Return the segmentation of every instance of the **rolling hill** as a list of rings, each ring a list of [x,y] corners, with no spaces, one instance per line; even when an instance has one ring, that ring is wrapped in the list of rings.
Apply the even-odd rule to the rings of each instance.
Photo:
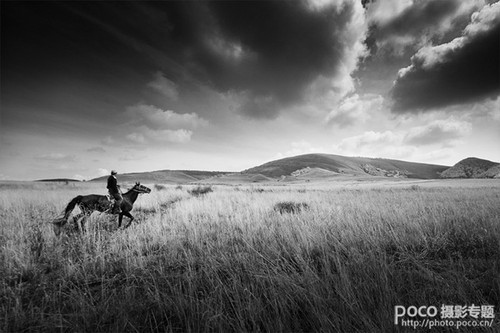
[[[130,183],[138,181],[145,183],[181,184],[198,183],[223,184],[252,183],[266,183],[280,181],[318,181],[340,179],[340,177],[381,177],[427,179],[450,178],[500,178],[500,164],[493,162],[476,158],[468,158],[461,161],[452,167],[440,165],[417,163],[391,159],[356,157],[351,157],[329,154],[305,154],[276,160],[239,172],[200,171],[190,170],[165,170],[119,174],[119,180],[123,183]],[[105,182],[108,175],[90,180],[94,182]]]
[[[52,179],[45,179],[35,180],[38,182],[62,182],[66,183],[75,182],[80,182],[80,180],[68,178],[56,178]]]
[[[120,182],[130,183],[138,181],[145,183],[153,183],[182,184],[200,181],[222,175],[229,174],[229,172],[198,171],[195,170],[158,170],[160,171],[142,172],[118,174]],[[108,175],[90,180],[93,182],[105,182],[108,177]]]
[[[260,174],[272,178],[278,178],[284,176],[292,175],[295,171],[307,168],[315,168],[324,170],[339,174],[380,176],[389,177],[415,178],[424,179],[432,179],[439,178],[441,172],[449,168],[448,166],[418,163],[387,159],[375,158],[350,157],[328,154],[307,154],[298,156],[286,158],[269,162],[259,166],[243,171],[243,173],[254,174]]]
[[[441,177],[444,178],[500,178],[500,163],[493,162],[488,160],[470,157],[460,161],[452,167],[442,172]]]

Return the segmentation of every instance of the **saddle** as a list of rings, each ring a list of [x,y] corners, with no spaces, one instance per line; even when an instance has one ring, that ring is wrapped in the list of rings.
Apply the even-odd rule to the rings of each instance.
[[[109,210],[113,208],[116,201],[116,200],[112,195],[108,194],[106,194],[106,198],[108,202],[107,207],[108,205],[108,210]]]

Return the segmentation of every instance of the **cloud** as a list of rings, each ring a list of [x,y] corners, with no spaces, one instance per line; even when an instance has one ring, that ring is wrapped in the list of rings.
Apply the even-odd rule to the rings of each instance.
[[[148,159],[146,155],[136,155],[129,152],[119,158],[120,161],[136,161]]]
[[[455,149],[451,148],[447,147],[449,148],[442,148],[434,150],[428,151],[422,154],[417,154],[416,158],[417,158],[418,161],[425,162],[436,163],[436,161],[444,160],[447,159],[452,156],[456,153]]]
[[[137,65],[129,70],[142,73],[153,68],[158,69],[148,81],[147,86],[172,101],[179,101],[180,97],[189,94],[189,87],[202,85],[221,93],[246,94],[236,111],[253,118],[274,118],[294,106],[307,103],[322,94],[310,88],[319,86],[328,90],[330,98],[340,99],[354,88],[352,73],[357,67],[358,59],[366,54],[364,43],[367,28],[364,9],[360,1],[344,0],[305,0],[301,1],[174,1],[130,2],[125,6],[111,6],[105,3],[96,3],[91,6],[75,6],[57,5],[60,10],[54,10],[58,20],[68,23],[75,19],[83,22],[75,31],[78,36],[90,35],[95,38],[84,39],[78,50],[90,50],[112,70],[116,67],[128,68]],[[70,43],[71,38],[50,32],[54,46],[54,61],[54,65],[59,61],[69,65],[68,60],[57,54],[58,46]],[[40,18],[33,11],[31,18],[41,25]],[[76,59],[85,63],[83,53],[79,52]],[[120,72],[120,81],[125,76],[130,77],[130,72]],[[110,49],[103,50],[101,45],[109,45]],[[126,85],[136,87],[136,81]]]
[[[47,154],[42,154],[35,157],[36,159],[48,161],[59,162],[75,162],[77,158],[73,155],[69,155],[60,153],[49,153]]]
[[[469,18],[471,13],[481,8],[485,4],[483,0],[468,0],[464,1],[448,0],[429,0],[411,1],[389,0],[379,0],[369,4],[367,12],[368,20],[371,26],[370,35],[375,41],[377,48],[382,49],[387,49],[402,55],[406,47],[422,46],[432,40],[439,40],[447,35],[445,34],[455,32]]]
[[[341,127],[345,127],[360,123],[361,122],[365,122],[369,119],[371,115],[381,110],[384,100],[382,96],[374,94],[367,94],[360,97],[357,93],[344,99],[339,106],[330,112],[326,119],[328,123]]]
[[[416,151],[415,147],[409,146],[403,144],[403,136],[401,133],[397,133],[390,131],[379,132],[371,131],[367,131],[360,135],[344,138],[339,144],[332,147],[334,151],[340,154],[369,157],[400,158],[407,158]]]
[[[455,140],[461,138],[466,135],[469,134],[472,128],[471,124],[465,121],[456,120],[453,118],[445,120],[437,120],[424,126],[415,127],[410,130],[403,140],[407,143],[418,146],[435,144],[439,143],[444,144],[449,144]]]
[[[105,175],[110,175],[110,171],[104,168],[99,168],[98,167],[97,172],[98,177],[107,176]]]
[[[195,113],[190,113],[180,114],[170,110],[164,110],[153,105],[139,104],[127,108],[126,114],[129,120],[128,126],[130,133],[125,137],[130,141],[139,144],[154,142],[186,143],[190,141],[195,129],[207,126],[208,121],[200,117]]]
[[[71,177],[74,179],[76,179],[82,181],[86,179],[87,178],[79,174],[76,174]]]
[[[177,101],[179,97],[179,94],[177,86],[174,82],[165,77],[161,71],[159,71],[154,74],[154,80],[150,82],[146,85],[153,89],[167,98],[172,101]]]
[[[100,153],[104,153],[107,151],[104,148],[100,147],[92,147],[87,149],[87,152],[95,152]]]
[[[290,106],[303,103],[311,92],[316,92],[311,87],[320,79],[338,100],[353,87],[351,72],[356,68],[359,57],[364,55],[365,49],[363,42],[366,30],[364,11],[359,2],[345,1],[278,2],[274,1],[243,2],[208,2],[206,14],[211,18],[202,34],[204,42],[192,49],[191,58],[199,72],[204,74],[205,80],[220,92],[232,91],[244,94],[238,111],[252,118],[274,118],[283,110]],[[212,40],[210,47],[206,46],[206,40]]]
[[[417,156],[423,156],[427,161],[433,157],[439,158],[444,158],[446,154],[450,155],[450,149],[458,144],[460,139],[471,133],[472,125],[468,122],[451,117],[443,120],[435,120],[426,125],[411,127],[405,131],[391,131],[389,130],[381,132],[373,131],[367,131],[359,135],[348,137],[341,140],[339,144],[333,146],[334,151],[340,154],[392,158],[408,158]],[[422,154],[419,150],[420,146],[437,146],[433,154]]]
[[[115,144],[115,140],[110,136],[107,136],[101,140],[101,143],[108,146]]]
[[[149,128],[145,126],[143,126],[136,128],[137,131],[129,134],[126,136],[131,142],[142,144],[147,143],[152,141],[155,142],[185,143],[190,141],[193,134],[191,130],[182,129],[174,130],[164,129],[166,130],[154,130]]]
[[[126,113],[133,125],[143,125],[153,129],[177,129],[181,128],[194,129],[208,125],[208,121],[200,117],[195,113],[190,113],[180,114],[170,110],[164,110],[153,105],[141,104],[128,107]]]
[[[372,146],[377,145],[392,145],[401,143],[401,136],[396,134],[388,130],[384,132],[367,131],[360,135],[349,137],[342,140],[338,146],[341,150],[356,150],[364,147],[368,145]]]
[[[458,37],[447,43],[435,46],[427,46],[420,49],[411,59],[411,65],[400,70],[392,90],[392,96],[394,103],[392,110],[397,113],[426,111],[431,109],[474,102],[496,97],[500,94],[500,78],[499,74],[500,42],[500,2],[485,6],[480,12],[473,13],[470,24],[463,30],[462,36]]]

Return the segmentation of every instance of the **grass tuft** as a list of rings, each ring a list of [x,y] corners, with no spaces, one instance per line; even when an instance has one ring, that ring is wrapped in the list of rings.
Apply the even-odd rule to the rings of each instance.
[[[196,197],[200,196],[213,192],[213,190],[211,186],[198,186],[188,191],[191,195]]]
[[[287,201],[285,202],[280,202],[274,205],[274,210],[280,213],[281,214],[297,214],[304,210],[308,210],[310,206],[306,203],[302,202],[299,203],[295,202]]]

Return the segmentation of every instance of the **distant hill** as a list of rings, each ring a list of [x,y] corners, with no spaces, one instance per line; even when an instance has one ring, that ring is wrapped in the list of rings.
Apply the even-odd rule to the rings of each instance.
[[[243,173],[250,174],[260,174],[272,178],[278,178],[291,175],[298,170],[309,168],[316,169],[316,174],[320,168],[323,175],[325,171],[341,174],[345,174],[365,176],[368,175],[374,176],[395,177],[408,178],[431,179],[439,178],[441,172],[449,168],[448,166],[418,163],[387,159],[375,158],[350,157],[328,154],[307,154],[298,156],[286,158],[269,162],[259,166],[243,171]]]
[[[498,163],[487,160],[471,157],[460,161],[452,167],[442,172],[441,177],[444,178],[500,178],[500,164]]]
[[[237,172],[235,173],[231,173],[219,175],[208,179],[205,179],[201,182],[205,183],[216,184],[231,184],[254,183],[258,183],[273,182],[276,180],[260,174],[246,174]]]
[[[37,182],[66,182],[64,183],[73,182],[80,182],[80,180],[65,178],[57,178],[53,179],[45,179],[37,180]]]
[[[130,183],[134,182],[153,183],[181,184],[200,181],[206,179],[227,174],[230,172],[205,171],[187,170],[158,170],[160,171],[142,172],[118,174],[118,176],[120,183]],[[90,180],[92,182],[106,182],[108,175]]]
[[[417,163],[391,159],[356,157],[351,157],[329,154],[306,154],[273,161],[239,172],[204,171],[190,170],[165,170],[119,174],[118,178],[120,183],[132,183],[138,181],[144,183],[180,184],[199,183],[222,184],[265,183],[280,181],[287,182],[294,182],[327,181],[349,177],[369,178],[374,177],[408,178],[425,179],[452,178],[500,178],[500,163],[474,158],[469,158],[461,161],[452,167],[440,165]],[[92,182],[105,182],[108,176],[104,176],[90,180]],[[68,179],[46,180],[47,181],[76,181]]]

